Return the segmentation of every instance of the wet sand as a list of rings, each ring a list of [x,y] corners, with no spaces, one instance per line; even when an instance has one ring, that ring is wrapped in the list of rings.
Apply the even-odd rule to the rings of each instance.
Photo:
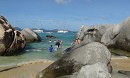
[[[23,64],[16,66],[1,67],[0,68],[0,78],[36,78],[36,77],[40,71],[41,71],[51,64],[53,63],[51,62],[35,62],[33,63]],[[121,59],[119,58],[112,58],[111,60],[111,64],[113,68],[112,78],[129,78],[128,76],[121,74],[117,73],[118,70],[125,70],[130,71],[130,59],[126,58]]]

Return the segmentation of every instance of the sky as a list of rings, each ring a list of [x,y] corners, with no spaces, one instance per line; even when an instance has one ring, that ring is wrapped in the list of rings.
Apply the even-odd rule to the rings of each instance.
[[[0,15],[4,16],[9,22],[12,26],[14,26],[22,28],[36,28],[53,29],[64,29],[76,31],[79,30],[82,25],[88,26],[100,24],[118,24],[120,23],[128,17],[130,16],[130,0],[0,0]]]

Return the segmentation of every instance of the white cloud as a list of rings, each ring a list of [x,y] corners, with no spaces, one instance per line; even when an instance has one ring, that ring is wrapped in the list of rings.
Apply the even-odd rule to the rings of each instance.
[[[71,2],[71,0],[55,0],[56,3],[61,4],[65,4]]]

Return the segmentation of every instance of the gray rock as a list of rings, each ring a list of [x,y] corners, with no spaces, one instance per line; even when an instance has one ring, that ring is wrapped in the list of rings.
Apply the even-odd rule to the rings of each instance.
[[[130,71],[120,70],[117,72],[120,73],[126,75],[130,77]]]
[[[76,43],[73,45],[71,47],[72,50],[78,48],[91,42],[101,42],[101,35],[97,29],[93,28],[89,29],[87,29],[84,33],[84,37],[82,39],[80,44],[76,44]]]
[[[55,36],[51,35],[46,35],[46,38],[57,38]]]
[[[85,32],[87,31],[87,27],[83,25],[83,27],[82,25],[78,32],[76,38],[76,39],[80,38],[78,39],[83,40],[84,35],[85,37]]]
[[[69,78],[111,78],[111,75],[108,71],[107,65],[103,63],[99,62],[100,63],[95,63],[97,64],[83,66],[80,70],[78,70],[80,71],[75,74],[68,77]]]
[[[111,48],[120,49],[127,51],[130,51],[129,46],[130,48],[130,17],[128,17],[128,18],[118,25],[111,27],[102,37],[101,42],[105,44],[107,46]]]
[[[78,33],[79,36],[77,36],[82,38],[80,39],[82,39],[80,44],[76,45],[75,43],[71,48],[71,49],[75,49],[87,44],[91,42],[100,42],[107,46],[110,49],[112,49],[112,52],[117,52],[117,54],[122,55],[119,51],[118,53],[117,50],[130,51],[129,46],[130,48],[130,30],[129,32],[130,28],[130,17],[129,17],[121,23],[119,24],[103,25],[97,25],[91,26],[85,29],[85,27],[81,27]],[[80,35],[81,33],[81,37]],[[91,32],[88,32],[89,31]]]
[[[59,77],[64,76],[64,78],[65,78],[66,75],[72,75],[74,73],[79,71],[82,67],[87,65],[90,66],[99,62],[104,63],[109,71],[111,71],[108,66],[110,65],[111,55],[108,49],[103,45],[97,42],[94,42],[90,43],[81,47],[78,48],[74,50],[68,54],[57,61],[55,62],[40,73],[37,78],[55,78]]]
[[[117,24],[100,24],[98,25],[91,26],[87,29],[97,29],[101,35],[102,36],[108,29],[109,31],[109,28],[116,25]]]
[[[25,38],[22,33],[18,31],[13,28],[12,27],[8,22],[7,19],[6,19],[2,16],[0,16],[0,55],[4,55],[2,56],[8,55],[12,55],[17,53],[21,51],[25,46]]]
[[[77,37],[75,38],[79,38],[81,41],[81,43],[77,45],[78,44],[73,44],[71,48],[71,49],[75,49],[82,46],[87,44],[91,42],[101,42],[102,35],[108,30],[110,29],[108,28],[115,26],[114,24],[109,24],[111,25],[107,24],[109,25],[97,25],[91,26],[87,28],[86,26],[82,26],[79,31],[78,30]]]
[[[99,31],[97,29],[93,28],[92,29],[88,29],[86,33],[85,31],[85,35],[82,42],[84,43],[82,44],[86,44],[90,42],[102,42],[100,41],[101,39],[101,35]]]
[[[21,32],[23,33],[25,37],[27,42],[32,42],[41,41],[42,40],[40,36],[36,33],[30,29],[28,28],[24,28]]]
[[[102,37],[101,42],[105,44],[107,46],[115,44],[114,39],[119,33],[119,31],[122,29],[120,27],[118,28],[119,25],[115,25],[117,26],[111,26]]]

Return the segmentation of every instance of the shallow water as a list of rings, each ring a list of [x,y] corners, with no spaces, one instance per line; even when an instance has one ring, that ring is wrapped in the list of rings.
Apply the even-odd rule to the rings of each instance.
[[[1,59],[0,62],[0,67],[10,66],[14,66],[17,65],[17,66],[26,64],[30,63],[41,62],[48,62],[47,60],[57,61],[55,60],[60,59],[56,56],[55,55],[57,52],[55,51],[54,50],[51,54],[48,50],[49,46],[52,45],[53,45],[54,48],[54,42],[52,41],[57,40],[61,40],[63,41],[62,46],[58,52],[64,51],[62,50],[64,50],[69,47],[70,47],[71,43],[75,38],[76,33],[64,33],[66,34],[59,33],[55,33],[51,34],[47,33],[40,33],[39,35],[41,36],[42,40],[41,42],[30,43],[26,45],[26,47],[20,54],[13,56],[1,56],[0,59]],[[125,69],[130,69],[130,64],[129,62],[130,58],[128,58],[125,56],[113,56],[113,59],[118,59],[114,61],[113,62],[113,66],[116,66],[113,68],[121,68],[121,66]],[[115,69],[112,74],[112,77],[110,78],[129,78],[128,76],[121,74],[117,73],[117,72]],[[46,35],[52,35],[57,37],[54,39],[46,39]],[[49,44],[49,40],[52,40],[51,44],[50,42]],[[119,65],[118,66],[116,62],[118,62]],[[126,68],[123,67],[128,67]],[[126,60],[127,59],[129,60]],[[124,63],[126,64],[123,64]]]
[[[0,62],[0,67],[15,65],[22,63],[26,63],[32,61],[39,61],[44,60],[42,61],[48,60],[57,61],[55,60],[60,59],[56,56],[54,55],[58,52],[60,52],[64,50],[69,47],[70,47],[71,42],[72,42],[75,37],[76,33],[64,33],[66,34],[62,33],[51,33],[53,34],[45,33],[39,33],[39,34],[42,39],[42,41],[41,42],[29,43],[27,44],[25,49],[19,54],[14,56],[1,56],[0,59],[1,59]],[[53,45],[54,48],[55,43],[54,45],[54,40],[61,40],[63,41],[62,43],[62,47],[57,51],[53,51],[51,54],[48,49],[50,45]],[[46,39],[46,35],[52,35],[56,37],[55,39]],[[49,44],[49,40],[52,40],[51,44],[50,42]]]

